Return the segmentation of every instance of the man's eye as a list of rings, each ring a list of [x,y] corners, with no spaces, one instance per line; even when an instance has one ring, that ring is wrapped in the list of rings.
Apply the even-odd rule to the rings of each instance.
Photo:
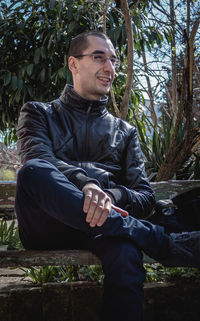
[[[110,58],[111,63],[114,65],[116,64],[117,60],[114,58]]]
[[[94,60],[97,61],[101,61],[101,63],[104,59],[104,56],[100,55],[94,55]]]

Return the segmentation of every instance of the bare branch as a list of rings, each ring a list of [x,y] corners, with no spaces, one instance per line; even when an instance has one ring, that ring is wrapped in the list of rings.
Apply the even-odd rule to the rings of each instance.
[[[137,1],[134,5],[134,9],[132,13],[131,18],[134,16],[135,12],[135,10],[140,2],[141,2],[141,0],[137,0]]]
[[[151,84],[148,73],[148,71],[146,57],[145,49],[143,50],[142,48],[142,55],[144,66],[146,80],[148,88],[148,95],[150,99],[150,105],[151,109],[150,107],[152,121],[155,127],[156,125],[157,127],[157,117],[155,111],[154,104],[154,100]]]
[[[103,31],[106,35],[106,25],[107,13],[109,2],[109,0],[105,0],[104,8],[103,13]]]
[[[114,92],[112,87],[111,86],[110,91],[111,97],[113,106],[115,113],[117,116],[117,117],[121,118],[121,113],[117,105],[115,98]]]
[[[166,16],[167,16],[168,19],[170,19],[170,14],[167,13],[165,9],[157,6],[153,0],[152,3],[153,7],[157,9],[157,10],[161,12]],[[182,31],[182,33],[184,29],[183,28],[179,23],[177,20],[176,23]]]

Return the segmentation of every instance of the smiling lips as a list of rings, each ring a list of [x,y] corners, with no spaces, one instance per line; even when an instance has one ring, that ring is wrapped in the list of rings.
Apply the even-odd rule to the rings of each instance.
[[[103,85],[106,86],[110,85],[111,83],[111,77],[100,76],[99,75],[98,80],[100,80]]]

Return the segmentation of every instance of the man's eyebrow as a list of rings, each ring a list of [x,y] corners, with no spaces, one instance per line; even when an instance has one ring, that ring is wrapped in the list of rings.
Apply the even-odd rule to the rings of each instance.
[[[93,54],[105,54],[105,52],[100,50],[96,50],[91,53]],[[112,54],[111,57],[117,58],[115,54]]]

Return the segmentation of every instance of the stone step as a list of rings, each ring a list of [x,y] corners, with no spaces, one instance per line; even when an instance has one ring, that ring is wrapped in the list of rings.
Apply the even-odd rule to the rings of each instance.
[[[102,286],[94,282],[51,283],[47,283],[42,286],[33,285],[27,282],[22,281],[19,275],[18,281],[5,283],[3,287],[0,286],[0,321],[80,321],[100,321],[99,317],[101,306],[103,290]],[[144,286],[144,321],[199,321],[200,309],[199,301],[200,295],[200,289],[199,284],[184,283],[177,285],[170,283],[146,283]],[[8,277],[9,280],[15,277]]]

